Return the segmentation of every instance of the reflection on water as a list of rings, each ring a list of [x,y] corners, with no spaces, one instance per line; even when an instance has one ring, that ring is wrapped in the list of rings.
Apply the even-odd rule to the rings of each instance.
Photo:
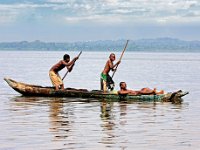
[[[126,102],[122,102],[118,103],[119,111],[119,116],[116,116],[115,108],[114,104],[116,104],[117,103],[102,101],[104,102],[101,102],[101,114],[100,116],[102,121],[101,128],[102,126],[102,131],[103,135],[101,139],[101,143],[105,145],[108,148],[115,147],[116,143],[116,142],[120,136],[117,132],[119,131],[117,131],[120,125],[122,127],[125,126],[127,121],[125,115],[126,117],[127,112],[126,111],[127,104]],[[127,147],[126,143],[128,142],[126,141],[127,140],[123,141],[120,147],[121,149],[125,149]]]
[[[112,110],[113,112],[113,102],[108,102],[104,101],[102,102],[101,103],[101,114],[100,116],[102,121],[101,128],[102,126],[102,131],[104,134],[104,136],[102,136],[102,142],[100,142],[107,145],[111,144],[114,144],[115,141],[113,140],[115,137],[114,126],[115,128],[115,115],[114,117]]]
[[[110,120],[108,119],[112,120],[113,118],[112,112],[113,102],[106,102],[104,99],[101,103],[101,113],[100,118],[101,116],[102,120]]]
[[[66,112],[64,112],[63,107],[63,100],[59,99],[54,99],[49,102],[49,109],[50,109],[49,113],[50,125],[50,129],[49,127],[50,132],[54,134],[55,139],[53,140],[66,139],[64,138],[68,137],[68,133],[70,130],[70,124],[68,111]]]

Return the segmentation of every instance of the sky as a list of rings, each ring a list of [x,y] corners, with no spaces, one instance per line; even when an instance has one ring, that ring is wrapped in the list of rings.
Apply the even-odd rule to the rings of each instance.
[[[178,38],[184,40],[200,40],[200,0],[0,0],[0,42],[25,41],[29,41],[40,40],[46,42],[67,42],[84,41],[107,40],[130,39],[134,40],[164,37]]]

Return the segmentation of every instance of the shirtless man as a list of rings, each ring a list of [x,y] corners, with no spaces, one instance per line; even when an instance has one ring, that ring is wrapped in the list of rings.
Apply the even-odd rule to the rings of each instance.
[[[120,91],[119,89],[118,94],[125,95],[127,94],[132,95],[143,95],[158,94],[164,94],[164,91],[162,90],[159,92],[156,91],[156,88],[153,89],[153,90],[149,88],[142,88],[142,89],[138,91],[130,90],[127,89],[127,86],[125,82],[120,82]]]
[[[109,74],[110,70],[114,71],[116,68],[116,67],[120,62],[119,60],[114,66],[113,62],[115,61],[115,54],[113,53],[111,53],[109,57],[109,60],[107,61],[103,71],[102,70],[101,77],[101,91],[102,89],[105,93],[107,90],[107,88],[111,88],[112,89],[115,87],[108,87],[111,85],[109,84],[114,84],[113,80],[112,79]]]
[[[67,54],[66,53],[63,57],[63,60],[61,60],[50,69],[49,74],[50,78],[52,82],[53,86],[55,86],[56,91],[57,90],[62,89],[64,89],[64,84],[58,72],[64,68],[66,67],[70,73],[72,70],[75,62],[78,58],[79,57],[75,57],[71,62],[70,60],[70,56]]]

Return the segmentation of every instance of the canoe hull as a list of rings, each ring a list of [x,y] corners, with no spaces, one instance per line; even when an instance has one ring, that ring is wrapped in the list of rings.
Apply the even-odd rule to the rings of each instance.
[[[94,91],[89,91],[85,89],[76,89],[68,88],[64,90],[60,90],[56,91],[53,87],[45,87],[34,85],[27,84],[19,82],[17,82],[14,80],[8,78],[4,78],[4,79],[8,84],[11,87],[16,91],[20,93],[24,96],[32,96],[51,97],[67,97],[86,98],[95,98],[101,100],[120,101],[120,100],[135,101],[140,101],[159,102],[164,102],[181,103],[182,101],[181,97],[182,97],[189,93],[180,91],[174,92],[169,93],[160,95],[136,95],[138,96],[132,95],[120,95],[112,93],[102,93],[102,91],[92,90]]]

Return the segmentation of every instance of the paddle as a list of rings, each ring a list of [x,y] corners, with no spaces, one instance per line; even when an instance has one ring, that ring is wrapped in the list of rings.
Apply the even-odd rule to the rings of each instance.
[[[121,61],[124,53],[127,47],[129,40],[127,40],[126,44],[123,51],[122,52],[121,56],[120,57],[119,61]],[[112,75],[112,79],[113,78],[119,64],[118,64],[115,69]]]
[[[67,71],[63,77],[62,80],[64,80],[64,79],[67,75],[69,71],[68,69]],[[82,50],[78,55],[77,57],[79,58],[82,53]],[[75,61],[73,65],[75,64],[76,60]]]

